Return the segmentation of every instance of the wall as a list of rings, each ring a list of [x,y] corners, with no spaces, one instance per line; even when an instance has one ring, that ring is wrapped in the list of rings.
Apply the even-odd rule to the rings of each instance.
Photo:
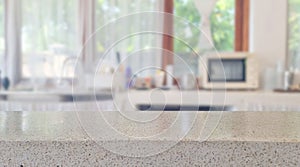
[[[266,67],[275,67],[279,60],[284,66],[286,59],[286,52],[287,30],[287,0],[250,0],[250,51],[256,53],[257,57],[260,62],[260,71],[262,75]]]

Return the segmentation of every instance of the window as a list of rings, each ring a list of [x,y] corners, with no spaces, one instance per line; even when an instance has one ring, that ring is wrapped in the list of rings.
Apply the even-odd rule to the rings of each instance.
[[[300,67],[300,7],[299,9],[300,4],[300,0],[288,0],[289,4],[288,23],[289,28],[288,31],[289,32],[288,35],[289,35],[288,46],[289,64],[291,68],[298,69],[299,71]]]
[[[248,0],[217,0],[213,10],[210,15],[210,29],[213,43],[215,48],[219,51],[236,51],[247,50],[247,36],[243,37],[243,35],[247,35],[248,8],[249,4]],[[185,60],[189,68],[197,75],[198,69],[198,56],[192,53],[192,49],[198,53],[201,50],[200,41],[201,32],[199,31],[201,23],[202,18],[200,13],[195,4],[195,0],[174,0],[174,10],[172,11],[175,15],[187,20],[191,24],[186,24],[183,26],[181,19],[175,18],[174,21],[174,36],[180,37],[182,39],[173,39],[174,45],[173,49],[175,54],[174,61],[175,76],[178,77],[186,73],[191,71],[185,67],[184,67],[181,59]],[[183,40],[190,45],[188,47],[179,40]],[[164,64],[169,64],[173,62],[164,62]],[[168,3],[164,4],[168,6]]]
[[[161,8],[163,1],[159,0],[124,0],[120,1],[116,0],[96,0],[96,32],[97,37],[96,40],[96,51],[98,58],[102,57],[104,53],[109,47],[113,47],[109,54],[104,58],[108,66],[113,66],[117,64],[116,54],[119,53],[124,61],[123,63],[131,67],[133,72],[146,66],[152,65],[161,66],[161,56],[159,56],[161,50],[155,50],[150,48],[161,48],[162,41],[161,35],[143,33],[141,34],[131,36],[121,41],[117,45],[113,46],[114,43],[128,35],[162,27],[156,25],[162,25],[162,18],[157,18],[157,15],[144,12],[158,11],[162,11]],[[114,24],[111,22],[117,20]],[[157,57],[154,52],[157,52]]]
[[[78,54],[77,35],[76,30],[77,26],[76,22],[77,18],[77,1],[45,0],[42,1],[38,0],[24,0],[22,3],[22,72],[23,77],[60,77],[64,60],[68,57]]]
[[[234,51],[235,49],[234,43],[235,35],[235,0],[221,0],[217,1],[216,6],[211,16],[211,26],[213,41],[215,46],[218,51]]]
[[[235,15],[234,4],[235,6],[234,0],[218,0],[210,18],[211,20],[211,28],[213,40],[215,46],[217,50],[222,51],[234,51],[234,29],[235,31],[234,22]],[[175,9],[174,14],[188,20],[191,23],[196,27],[200,29],[201,17],[199,12],[195,6],[194,0],[175,0]],[[191,25],[187,25],[187,27],[181,27],[176,18],[175,20],[174,26],[174,30],[175,37],[177,33],[183,32],[187,32],[187,36],[184,40],[191,44],[191,48],[197,48],[199,43],[199,38],[201,34],[199,30],[195,28],[191,28]],[[186,52],[190,50],[177,40],[174,40],[174,52]],[[193,38],[189,38],[189,34],[193,34]],[[192,31],[190,33],[187,31]]]
[[[158,11],[160,12],[164,11],[163,5],[172,13],[187,20],[191,23],[181,26],[176,18],[171,25],[174,35],[183,34],[182,40],[187,41],[194,50],[199,51],[200,33],[195,27],[199,28],[203,18],[196,7],[194,0],[167,0],[163,1],[159,0],[126,0],[122,1],[118,0],[96,0],[92,1],[92,9],[77,5],[86,1],[81,1],[39,0],[24,0],[20,3],[22,16],[21,37],[22,55],[20,60],[22,65],[22,77],[29,78],[59,78],[64,70],[63,65],[66,59],[77,56],[81,50],[81,45],[89,38],[82,38],[82,35],[85,31],[91,31],[84,28],[85,23],[96,30],[100,28],[100,32],[96,31],[96,36],[93,42],[93,50],[92,55],[88,55],[89,61],[84,62],[97,63],[99,58],[103,57],[109,46],[123,35],[134,32],[146,30],[150,27],[156,27],[163,29],[166,24],[163,18],[159,18],[154,15],[149,15],[137,16],[133,19],[125,19],[122,26],[116,26],[101,28],[101,27],[114,20],[127,15],[140,12]],[[117,63],[117,53],[120,53],[122,58],[127,57],[126,61],[134,70],[148,65],[163,66],[171,63],[162,56],[161,50],[153,51],[148,51],[149,48],[164,48],[168,46],[168,50],[173,51],[187,62],[194,72],[197,73],[198,60],[197,56],[191,54],[191,48],[187,47],[180,41],[176,39],[166,38],[165,36],[145,33],[140,35],[130,37],[126,39],[113,48],[105,59],[109,66],[115,66]],[[240,37],[247,33],[244,23],[248,20],[242,14],[248,12],[244,8],[249,0],[217,0],[209,19],[212,35],[212,40],[216,48],[220,51],[224,51],[245,50],[242,45],[237,48],[237,44],[241,44],[248,39]],[[180,71],[182,72],[174,75],[178,76],[185,72],[181,67],[177,57],[175,57],[175,71]],[[3,31],[0,28],[0,56],[4,49]],[[72,70],[63,76],[72,77]],[[88,37],[89,32],[83,36]],[[0,18],[0,24],[4,21]],[[98,67],[93,63],[92,67]]]

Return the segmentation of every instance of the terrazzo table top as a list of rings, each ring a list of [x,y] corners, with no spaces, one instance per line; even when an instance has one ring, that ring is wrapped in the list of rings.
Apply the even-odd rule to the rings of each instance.
[[[129,114],[111,111],[102,112],[82,111],[78,112],[74,111],[33,112],[19,111],[0,111],[0,140],[15,140],[19,141],[28,140],[87,140],[93,137],[92,130],[102,132],[97,139],[110,140],[116,139],[121,140],[177,140],[176,136],[170,136],[173,134],[185,134],[182,140],[195,141],[201,141],[201,134],[206,129],[210,129],[210,134],[206,136],[207,140],[214,141],[226,140],[231,141],[267,141],[272,142],[276,141],[289,142],[300,142],[300,112],[200,112],[191,112],[187,111],[175,112],[139,112],[142,114]],[[166,135],[161,138],[157,135],[164,132]],[[116,133],[120,135],[113,136],[105,133]],[[170,133],[164,131],[172,130]]]
[[[242,165],[287,165],[296,166],[300,164],[300,116],[300,112],[190,112],[186,111],[178,112],[101,112],[83,111],[77,112],[73,111],[63,112],[2,112],[0,114],[0,164],[7,165],[48,166],[61,165],[65,166],[78,165],[84,166],[97,165],[103,166],[110,165],[134,165],[143,166],[162,165],[166,166],[181,165],[188,166],[209,165],[219,165],[224,166],[237,164]]]

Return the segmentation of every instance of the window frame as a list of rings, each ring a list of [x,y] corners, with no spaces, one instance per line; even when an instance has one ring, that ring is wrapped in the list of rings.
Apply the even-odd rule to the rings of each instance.
[[[245,52],[249,50],[249,27],[250,5],[250,0],[235,0],[235,32],[234,51],[245,51]],[[172,36],[164,34],[163,37],[163,43],[162,45],[164,50],[167,50],[171,52],[174,52],[174,40]],[[174,10],[174,0],[164,0],[164,12],[166,13],[173,14]],[[164,32],[173,32],[174,24],[173,19],[169,18],[169,16],[167,20],[165,16],[164,28]],[[163,54],[162,63],[162,68],[165,69],[167,65],[173,65],[174,63],[174,57],[168,56],[164,56]]]
[[[248,51],[249,49],[249,6],[250,0],[235,0],[235,51]],[[174,50],[174,41],[172,36],[170,35],[165,34],[163,35],[162,44],[162,48],[171,52],[175,51]],[[174,10],[174,0],[164,0],[164,12],[171,14],[173,14]],[[170,32],[171,30],[171,34],[173,34],[174,22],[172,18],[171,18],[164,21],[164,25],[163,26],[164,32]],[[170,64],[174,64],[174,57],[170,56],[164,56],[163,54],[162,59],[162,64],[161,66],[164,70],[166,66]],[[19,79],[27,79],[22,76],[18,76]],[[46,77],[43,79],[54,79],[52,78]],[[20,69],[16,70],[22,74],[22,70],[21,72]],[[22,55],[17,56],[21,59]],[[5,11],[7,7],[5,4]],[[16,68],[20,68],[18,67],[13,67]],[[5,18],[5,22],[7,21]]]
[[[249,25],[250,7],[250,0],[235,0],[235,51],[248,51],[249,49]]]

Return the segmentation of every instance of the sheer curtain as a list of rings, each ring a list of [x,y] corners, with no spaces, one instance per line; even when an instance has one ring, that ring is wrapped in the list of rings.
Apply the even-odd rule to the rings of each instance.
[[[112,44],[129,34],[150,30],[162,31],[163,25],[163,19],[162,14],[158,15],[157,13],[163,10],[163,0],[157,0],[73,0],[69,1],[53,0],[5,0],[7,9],[5,14],[6,20],[6,65],[9,63],[7,73],[14,83],[23,78],[56,78],[60,77],[64,61],[69,57],[76,57],[81,53],[83,63],[88,70],[94,70],[88,68],[94,68],[100,58],[104,58],[107,63],[112,66],[117,66],[116,53],[119,52],[125,64],[135,69],[141,68],[148,65],[161,66],[161,50],[150,48],[157,48],[161,49],[162,43],[162,35],[153,33],[145,33],[129,36],[117,45],[112,48]],[[134,14],[134,16],[124,17],[128,15],[141,12],[149,12],[146,14]],[[104,53],[108,51],[111,46],[111,51],[104,57]],[[156,14],[148,13],[155,10]],[[113,24],[108,24],[114,22]]]
[[[27,77],[32,78],[32,77],[45,78],[56,78],[60,77],[62,66],[65,59],[71,56],[75,56],[78,52],[78,40],[77,36],[78,32],[77,29],[77,17],[78,13],[77,9],[78,1],[45,0],[41,1],[39,0],[22,0],[22,5],[18,4],[16,6],[22,6],[22,26],[21,24],[22,32],[22,61],[23,77]],[[15,10],[14,12],[19,12]]]
[[[21,52],[21,10],[21,2],[18,0],[6,0],[5,3],[5,46],[6,44],[5,54],[4,75],[8,76],[10,80],[12,85],[13,85],[19,81],[21,77],[21,56],[20,58]]]
[[[5,4],[4,0],[1,0],[0,3],[0,67],[1,73],[3,73],[5,68],[8,68],[3,66],[5,65],[4,61],[4,59],[5,57],[4,58],[5,53],[4,55],[5,49],[5,27],[4,29],[5,21],[4,10]],[[1,74],[0,76],[1,78]]]
[[[90,71],[92,70],[90,64],[93,64],[93,62],[95,58],[95,37],[94,39],[93,35],[95,32],[95,0],[79,0],[79,22],[78,27],[79,25],[79,31],[80,55],[79,55],[84,66],[84,70],[86,71]]]
[[[98,59],[104,59],[105,63],[110,64],[113,66],[118,66],[117,53],[120,53],[123,64],[132,68],[133,72],[138,72],[139,69],[149,66],[161,67],[161,61],[162,35],[154,33],[152,32],[162,32],[163,28],[163,15],[158,13],[163,11],[163,7],[164,1],[160,0],[116,0],[96,0],[96,51]],[[104,53],[107,53],[105,56]]]
[[[1,44],[4,40],[6,45],[2,47],[5,52],[4,57],[0,64],[4,74],[10,78],[12,86],[16,84],[23,78],[55,78],[60,76],[62,65],[64,60],[67,57],[76,55],[78,47],[77,32],[77,1],[44,0],[43,1],[37,0],[4,0],[0,2],[6,3],[3,9],[5,26],[5,38],[1,38]]]

